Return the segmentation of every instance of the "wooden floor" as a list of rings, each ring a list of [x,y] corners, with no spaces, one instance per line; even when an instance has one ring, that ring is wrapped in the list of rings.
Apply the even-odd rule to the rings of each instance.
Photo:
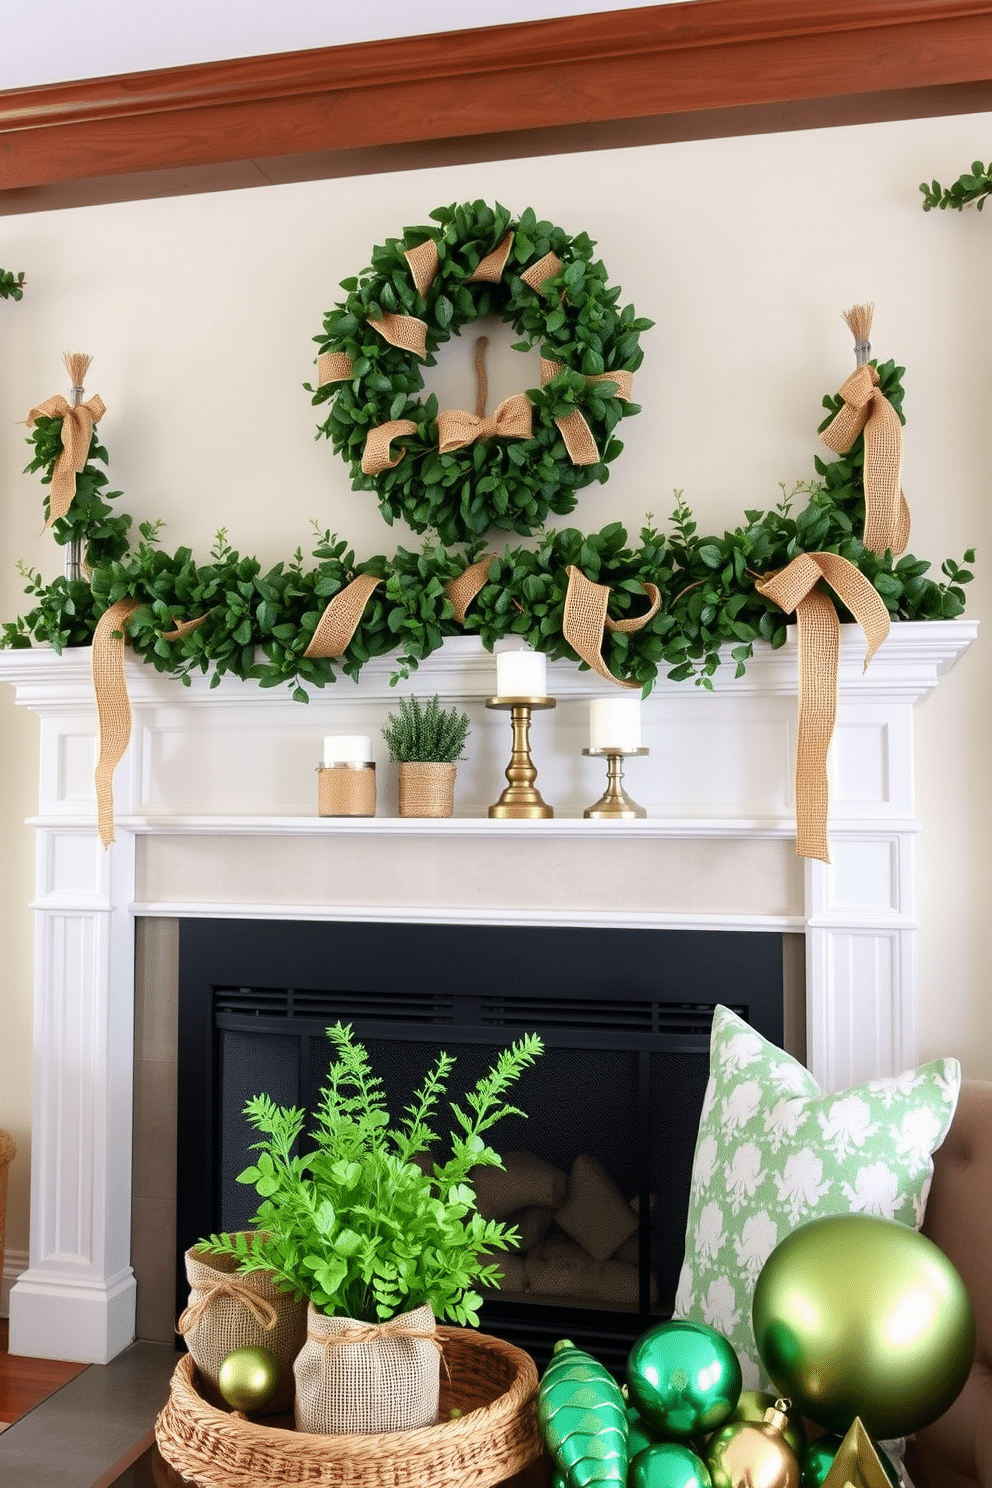
[[[0,1318],[0,1428],[11,1424],[43,1401],[86,1368],[85,1364],[58,1362],[12,1355],[8,1351],[8,1321]]]

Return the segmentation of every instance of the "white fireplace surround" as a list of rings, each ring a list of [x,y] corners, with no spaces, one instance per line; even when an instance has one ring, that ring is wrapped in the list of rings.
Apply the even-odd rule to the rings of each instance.
[[[793,776],[797,657],[794,633],[778,652],[760,648],[740,680],[729,663],[713,679],[713,690],[662,681],[642,709],[647,757],[628,761],[627,788],[648,810],[647,820],[604,822],[581,817],[606,784],[603,761],[587,758],[589,698],[608,694],[609,685],[563,661],[547,669],[557,710],[534,715],[531,736],[539,788],[557,815],[550,821],[493,821],[485,813],[502,789],[510,745],[508,716],[484,708],[495,689],[494,659],[474,639],[454,640],[395,688],[391,657],[365,666],[359,684],[342,677],[304,707],[280,692],[227,678],[214,690],[199,676],[189,688],[134,661],[126,663],[134,719],[131,746],[116,774],[116,843],[104,851],[96,835],[92,778],[97,730],[87,649],[58,656],[43,648],[0,654],[0,676],[40,718],[40,778],[37,835],[35,1011],[29,1264],[11,1291],[11,1352],[105,1363],[134,1335],[135,1285],[130,1258],[135,917],[209,916],[768,930],[805,934],[807,1061],[827,1090],[899,1071],[916,1059],[916,959],[913,710],[976,637],[973,621],[897,624],[865,674],[861,632],[844,626],[838,724],[831,750],[831,865],[794,858]],[[472,718],[468,761],[460,768],[455,818],[438,822],[397,818],[393,774],[378,731],[399,694],[413,692],[463,704]],[[320,819],[316,813],[316,767],[324,733],[372,734],[380,782],[375,819]]]

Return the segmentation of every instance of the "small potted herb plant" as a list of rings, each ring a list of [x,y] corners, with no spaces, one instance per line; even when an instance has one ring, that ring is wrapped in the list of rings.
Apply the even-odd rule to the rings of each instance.
[[[382,734],[389,749],[392,760],[399,763],[399,814],[410,817],[446,817],[452,815],[456,762],[461,759],[469,730],[469,716],[455,707],[443,710],[436,695],[423,705],[417,697],[401,698],[398,714],[390,713]]]
[[[486,1133],[503,1115],[524,1113],[506,1101],[508,1090],[544,1049],[538,1035],[527,1035],[499,1053],[490,1069],[459,1102],[447,1101],[454,1119],[446,1153],[433,1160],[435,1109],[446,1093],[455,1060],[441,1051],[399,1120],[392,1124],[382,1080],[374,1074],[366,1050],[340,1022],[326,1031],[336,1051],[305,1143],[303,1109],[278,1106],[264,1093],[247,1101],[244,1114],[262,1139],[253,1144],[254,1160],[237,1181],[253,1185],[261,1200],[251,1223],[257,1228],[250,1247],[241,1236],[215,1235],[199,1243],[201,1251],[236,1256],[239,1272],[267,1271],[281,1288],[309,1301],[307,1339],[294,1364],[297,1429],[332,1434],[410,1429],[434,1423],[438,1408],[439,1352],[434,1319],[477,1326],[481,1287],[498,1285],[500,1268],[491,1256],[517,1242],[515,1229],[480,1216],[470,1175],[476,1166],[503,1166],[499,1154],[487,1144]]]

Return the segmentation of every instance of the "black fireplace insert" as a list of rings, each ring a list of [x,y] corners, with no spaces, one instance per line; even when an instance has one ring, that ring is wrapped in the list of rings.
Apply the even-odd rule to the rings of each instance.
[[[179,969],[179,1157],[177,1311],[187,1299],[182,1253],[202,1235],[245,1228],[258,1201],[252,1188],[236,1183],[254,1136],[242,1114],[246,1099],[263,1090],[281,1104],[314,1107],[332,1053],[325,1029],[339,1020],[352,1025],[400,1112],[441,1048],[457,1058],[451,1090],[456,1097],[488,1069],[497,1050],[527,1031],[541,1034],[546,1051],[513,1091],[528,1119],[507,1118],[491,1134],[507,1165],[506,1183],[523,1244],[506,1259],[503,1288],[486,1294],[481,1327],[527,1349],[543,1368],[557,1339],[567,1337],[619,1370],[632,1343],[648,1326],[671,1315],[682,1254],[692,1155],[706,1083],[712,1008],[722,1002],[777,1044],[783,1035],[783,938],[773,933],[430,924],[189,919],[181,922]]]

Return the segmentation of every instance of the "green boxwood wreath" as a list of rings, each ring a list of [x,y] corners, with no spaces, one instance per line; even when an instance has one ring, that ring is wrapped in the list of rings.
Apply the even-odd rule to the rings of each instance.
[[[352,363],[349,379],[309,388],[315,405],[330,404],[320,431],[351,466],[353,489],[376,490],[382,516],[390,524],[399,516],[417,533],[434,529],[443,543],[469,541],[493,527],[526,535],[541,527],[550,513],[562,515],[574,510],[579,489],[608,478],[608,466],[624,448],[613,432],[620,419],[640,412],[637,404],[617,396],[614,382],[588,380],[614,371],[635,372],[642,360],[639,335],[653,324],[628,305],[618,309],[619,287],[609,287],[604,265],[592,257],[595,244],[584,232],[573,238],[527,209],[514,221],[506,207],[478,202],[438,208],[430,214],[436,226],[409,227],[373,250],[371,267],[341,283],[348,296],[324,316],[323,333],[315,338],[321,353],[343,353]],[[485,439],[445,454],[439,453],[436,397],[423,398],[422,365],[434,366],[436,350],[470,322],[497,313],[521,338],[514,350],[540,349],[541,357],[564,366],[543,388],[526,390],[532,406],[533,430],[531,439]],[[409,420],[417,429],[393,442],[393,453],[405,452],[397,465],[373,475],[363,473],[362,460],[369,431],[393,420]],[[426,358],[389,343],[373,326],[385,313],[414,317],[426,323]],[[573,464],[555,420],[563,419],[579,409],[596,443],[599,458],[588,464]],[[424,294],[417,288],[405,253],[431,239],[437,244],[438,268]],[[514,235],[499,283],[468,282],[480,263],[500,246],[508,232]],[[562,265],[537,291],[520,276],[551,252]]]

